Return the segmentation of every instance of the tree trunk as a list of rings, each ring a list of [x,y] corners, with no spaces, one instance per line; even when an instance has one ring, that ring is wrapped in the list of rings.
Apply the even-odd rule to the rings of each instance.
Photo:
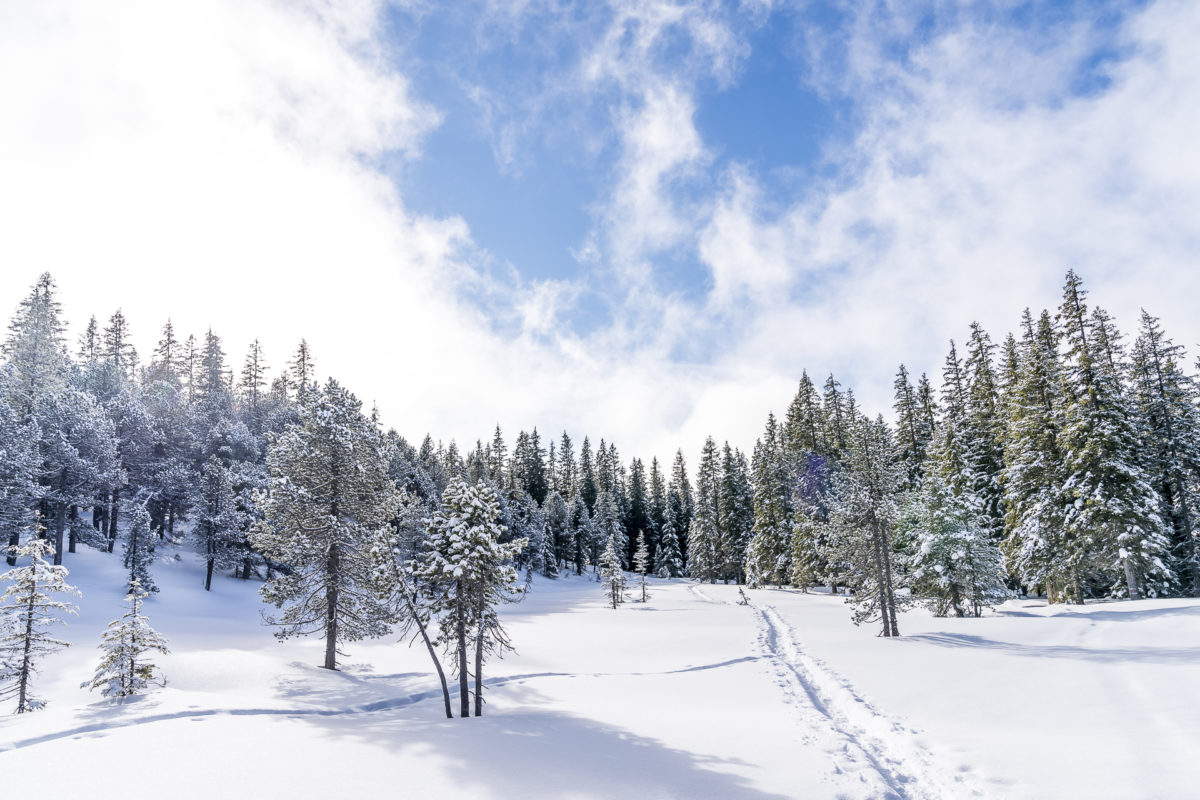
[[[1123,559],[1123,565],[1130,600],[1135,600],[1140,599],[1140,593],[1137,578],[1135,574],[1131,563],[1129,559]]]
[[[337,622],[338,587],[336,579],[340,569],[338,548],[336,543],[330,546],[327,562],[326,611],[325,631],[326,645],[324,669],[336,670],[336,646],[338,629]]]
[[[34,576],[31,581],[26,618],[22,663],[19,676],[18,701],[17,714],[26,712],[28,682],[32,668],[31,661],[33,624],[37,588],[36,571],[31,563],[31,570]]]
[[[884,573],[886,582],[887,604],[889,612],[890,622],[893,637],[900,636],[898,626],[895,593],[893,583],[891,561],[886,534],[881,534],[881,551],[884,568]]]
[[[466,602],[462,594],[463,588],[461,579],[456,584],[456,617],[455,621],[459,663],[460,717],[464,718],[470,716],[470,703],[466,619]]]
[[[79,507],[73,504],[70,509],[70,523],[68,535],[68,552],[73,554],[76,553],[77,539],[78,539],[77,530]]]
[[[882,625],[882,637],[892,637],[890,618],[888,612],[886,584],[882,560],[882,554],[878,534],[873,529],[872,534],[872,547],[876,572],[878,599]]]
[[[108,528],[107,535],[108,539],[107,548],[107,553],[113,553],[115,543],[117,536],[117,530],[119,511],[119,499],[120,489],[113,489],[112,496],[111,509],[108,514]]]
[[[415,600],[407,594],[407,589],[402,589],[403,595],[410,614],[416,625],[437,672],[443,695],[446,717],[453,718],[452,709],[447,679],[444,671],[428,633],[426,626],[418,612]]]
[[[479,617],[478,629],[475,642],[475,682],[474,715],[477,717],[482,715],[483,689],[483,680],[482,676],[485,627],[483,609],[477,609]]]

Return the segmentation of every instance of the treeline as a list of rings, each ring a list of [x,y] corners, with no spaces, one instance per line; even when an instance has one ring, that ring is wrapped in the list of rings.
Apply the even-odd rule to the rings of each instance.
[[[1200,458],[1200,419],[1195,382],[1183,369],[1184,354],[1147,314],[1131,348],[1103,309],[1089,309],[1080,280],[1070,272],[1058,310],[1024,314],[1020,329],[997,344],[974,324],[961,352],[952,341],[938,389],[924,374],[914,381],[902,365],[896,378],[894,420],[870,419],[832,375],[819,386],[805,375],[783,418],[770,417],[750,456],[728,443],[704,442],[693,474],[681,449],[670,463],[623,458],[614,443],[562,434],[546,443],[536,429],[519,432],[510,446],[501,429],[467,449],[426,436],[418,447],[366,417],[378,445],[379,470],[400,498],[387,512],[401,564],[428,549],[429,523],[449,486],[485,486],[495,504],[498,542],[521,542],[512,558],[528,578],[597,571],[608,545],[629,570],[642,535],[650,570],[663,577],[848,590],[858,606],[857,619],[881,618],[885,634],[897,634],[896,605],[919,597],[939,613],[974,614],[1014,592],[1043,593],[1053,602],[1200,592],[1194,525]],[[81,542],[113,552],[118,541],[130,566],[164,538],[189,538],[205,558],[207,587],[217,572],[279,581],[298,572],[298,549],[264,532],[288,514],[276,498],[286,443],[294,453],[306,453],[295,438],[317,422],[304,410],[345,390],[317,384],[311,352],[303,341],[284,369],[273,376],[257,341],[235,371],[217,333],[181,338],[168,320],[149,359],[139,358],[120,310],[102,325],[93,318],[78,342],[69,348],[53,279],[43,274],[17,309],[4,345],[0,390],[0,523],[13,546],[32,534],[52,540],[56,565]],[[140,585],[153,590],[153,579],[142,570]]]

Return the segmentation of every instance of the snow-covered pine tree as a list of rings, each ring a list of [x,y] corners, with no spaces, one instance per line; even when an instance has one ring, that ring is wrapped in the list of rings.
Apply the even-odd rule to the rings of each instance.
[[[978,524],[994,544],[999,544],[1004,534],[1003,492],[999,479],[1003,465],[1002,420],[999,408],[998,384],[992,357],[995,347],[988,335],[978,323],[972,323],[965,366],[966,388],[966,404],[961,426],[967,475],[962,489],[969,494],[970,506]]]
[[[893,563],[892,536],[899,517],[899,498],[905,477],[903,466],[895,457],[895,448],[890,431],[881,417],[874,422],[862,417],[849,428],[847,443],[849,447],[845,468],[834,475],[830,501],[829,523],[838,554],[854,571],[855,595],[847,601],[855,607],[853,618],[856,624],[870,620],[881,620],[884,637],[898,636],[896,578]]]
[[[14,375],[7,388],[10,393],[9,399],[19,415],[28,415],[37,397],[59,391],[67,381],[69,364],[64,335],[65,325],[61,316],[61,305],[57,299],[57,287],[49,272],[40,276],[25,299],[21,301],[10,323],[8,336],[1,350]]]
[[[1081,571],[1081,549],[1073,546],[1062,524],[1066,509],[1063,443],[1062,436],[1065,403],[1057,333],[1049,313],[1043,310],[1036,324],[1027,308],[1022,318],[1022,337],[1018,346],[1019,370],[1015,388],[1008,402],[1002,483],[1005,493],[1007,539],[1004,544],[1010,571],[1030,590],[1043,585],[1050,602],[1054,602],[1078,584],[1075,577]]]
[[[719,510],[719,537],[717,541],[718,576],[726,583],[731,580],[738,583],[745,583],[745,561],[748,545],[753,533],[754,519],[753,491],[749,475],[749,468],[741,451],[732,449],[727,441],[722,448],[721,470],[717,503]]]
[[[623,565],[628,564],[625,560],[628,554],[627,535],[614,491],[610,489],[602,489],[598,497],[594,513],[592,517],[597,542],[606,542],[611,537],[616,543],[617,551],[622,560]]]
[[[1065,530],[1111,583],[1109,592],[1134,598],[1159,595],[1168,589],[1171,577],[1165,562],[1169,559],[1169,542],[1159,509],[1161,502],[1139,461],[1136,421],[1122,385],[1123,364],[1106,315],[1088,317],[1085,292],[1077,275],[1072,270],[1067,276],[1059,318],[1068,352],[1065,384],[1068,388],[1063,435],[1066,460],[1066,498]]]
[[[625,531],[631,547],[628,563],[633,563],[634,554],[633,550],[636,546],[636,540],[639,532],[649,531],[653,536],[654,528],[650,512],[650,499],[644,464],[641,459],[635,458],[631,463],[629,474],[628,506],[625,511],[624,518]]]
[[[39,661],[45,656],[70,644],[50,636],[47,631],[51,625],[66,623],[62,615],[75,613],[76,606],[55,596],[79,596],[80,592],[66,582],[68,571],[64,566],[48,564],[46,557],[53,549],[52,542],[34,537],[14,550],[17,559],[28,559],[28,565],[13,568],[0,575],[0,580],[8,584],[0,601],[0,698],[7,699],[15,698],[17,702],[16,714],[43,708],[45,702],[31,693],[31,683]]]
[[[133,508],[123,552],[124,565],[129,571],[127,584],[130,592],[135,583],[147,592],[157,592],[158,588],[154,582],[149,569],[154,560],[155,536],[150,527],[150,515],[144,505],[138,504]]]
[[[689,532],[687,559],[688,572],[691,577],[703,582],[715,582],[719,576],[720,568],[718,550],[720,534],[720,515],[719,502],[720,476],[716,443],[710,435],[706,440],[701,455],[697,477],[697,488],[694,514]]]
[[[764,436],[756,444],[752,463],[754,494],[753,534],[746,555],[746,576],[751,586],[773,583],[781,587],[788,579],[791,567],[791,533],[793,514],[791,500],[790,471],[779,427],[773,414],[769,414]]]
[[[901,364],[894,383],[894,409],[897,415],[897,435],[900,459],[904,462],[907,473],[907,486],[912,489],[920,485],[923,466],[926,456],[926,450],[932,437],[932,430],[924,422],[918,396],[911,382],[905,365]]]
[[[610,536],[599,559],[600,577],[603,588],[604,594],[614,611],[625,599],[627,581],[618,551],[619,547],[615,536]]]
[[[679,540],[681,553],[686,557],[688,550],[689,534],[695,506],[694,497],[682,449],[678,449],[675,455],[667,491],[668,502],[675,514],[676,534]]]
[[[101,691],[102,696],[119,699],[143,693],[153,682],[164,682],[156,665],[145,657],[147,653],[156,652],[164,655],[169,653],[165,638],[150,626],[149,620],[141,613],[142,604],[148,594],[138,580],[133,580],[125,600],[129,608],[122,617],[110,623],[100,639],[101,660],[91,681],[82,685],[88,688]]]
[[[645,602],[649,599],[646,579],[651,563],[649,551],[644,532],[639,530],[637,536],[637,545],[634,557],[634,568],[640,579],[640,591],[641,597],[640,602]]]
[[[660,534],[659,545],[655,561],[655,576],[662,578],[673,578],[682,576],[684,572],[683,558],[680,550],[678,537],[676,533],[675,512],[669,504],[665,511],[664,523]]]
[[[40,465],[38,445],[40,431],[33,420],[22,420],[8,400],[9,394],[6,389],[12,376],[11,367],[0,368],[0,542],[12,542],[18,544],[23,534],[35,526],[34,503],[43,492],[37,482]]]
[[[469,661],[473,643],[475,664],[475,716],[482,714],[483,665],[486,653],[501,655],[512,647],[497,615],[496,605],[520,598],[521,592],[512,562],[527,544],[523,538],[501,543],[504,527],[500,524],[501,508],[495,492],[484,481],[472,486],[460,479],[452,480],[445,490],[440,507],[429,520],[425,547],[413,571],[414,576],[428,591],[430,612],[439,620],[438,644],[445,648],[455,667],[460,689],[460,717],[470,716]]]
[[[1162,499],[1163,515],[1170,526],[1172,559],[1181,589],[1195,596],[1200,596],[1200,546],[1197,541],[1196,521],[1200,515],[1200,498],[1195,489],[1200,473],[1200,410],[1197,406],[1197,383],[1182,370],[1183,348],[1173,343],[1160,328],[1158,320],[1143,310],[1140,334],[1133,348],[1133,396],[1141,417],[1140,446],[1152,482]]]
[[[794,465],[799,464],[805,453],[821,453],[828,452],[824,435],[824,422],[820,399],[811,380],[805,370],[802,374],[797,392],[789,407],[781,436],[783,448],[790,462]]]
[[[325,639],[325,669],[336,669],[338,644],[385,634],[390,613],[377,588],[370,552],[397,511],[401,498],[388,473],[389,457],[379,430],[362,414],[360,401],[332,378],[299,408],[299,422],[274,440],[266,458],[271,477],[270,495],[258,497],[264,520],[250,532],[251,545],[274,561],[288,566],[288,572],[274,576],[262,589],[263,597],[284,612],[269,622],[280,627],[277,638],[318,633]]]
[[[979,520],[976,510],[966,506],[949,492],[939,474],[933,472],[925,480],[918,495],[914,496],[906,513],[916,544],[911,566],[912,592],[931,607],[936,617],[952,613],[959,618],[967,615],[980,616],[984,607],[990,608],[1003,601],[1009,593],[1005,584],[1006,576],[1001,552]]]
[[[212,455],[203,467],[193,502],[195,517],[192,533],[198,547],[204,557],[206,566],[204,584],[206,591],[210,590],[214,569],[232,567],[236,562],[238,555],[232,548],[240,532],[241,518],[237,508],[230,471],[217,456]]]

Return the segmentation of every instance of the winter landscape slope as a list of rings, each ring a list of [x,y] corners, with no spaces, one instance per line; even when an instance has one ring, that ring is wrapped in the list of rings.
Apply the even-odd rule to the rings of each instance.
[[[492,665],[484,718],[446,720],[425,652],[385,638],[348,647],[342,672],[320,670],[320,641],[276,642],[262,622],[256,583],[221,578],[206,594],[195,557],[166,548],[153,573],[163,592],[147,601],[146,612],[173,649],[160,661],[169,683],[145,697],[118,706],[78,687],[94,669],[100,632],[120,612],[124,572],[117,557],[86,550],[68,559],[72,581],[84,592],[80,615],[64,630],[75,646],[46,660],[37,683],[48,709],[0,720],[0,766],[12,794],[111,798],[135,786],[137,796],[214,797],[226,792],[266,797],[371,796],[382,793],[439,798],[769,798],[1194,797],[1200,780],[1195,754],[1200,746],[1200,603],[1192,599],[1048,607],[1038,600],[1013,601],[980,619],[936,619],[919,610],[901,616],[902,638],[887,641],[852,625],[841,598],[779,590],[748,590],[750,605],[739,605],[737,587],[656,580],[649,603],[606,608],[597,583],[583,579],[538,580],[525,600],[502,611],[518,652]]]

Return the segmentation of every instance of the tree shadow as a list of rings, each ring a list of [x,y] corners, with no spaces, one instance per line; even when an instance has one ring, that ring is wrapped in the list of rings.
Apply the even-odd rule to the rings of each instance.
[[[329,737],[362,739],[365,743],[401,753],[412,747],[436,755],[455,784],[457,797],[602,798],[622,796],[657,798],[711,798],[755,800],[785,800],[786,796],[757,789],[746,778],[720,770],[721,766],[745,764],[738,760],[689,752],[667,746],[661,741],[586,717],[536,706],[542,696],[526,686],[520,689],[520,709],[487,711],[483,717],[466,719],[414,719],[413,714],[392,712],[367,715],[307,716],[302,718]]]
[[[1092,648],[1070,645],[1032,645],[995,640],[975,635],[948,633],[917,634],[900,637],[897,641],[912,643],[925,643],[943,647],[988,649],[1025,657],[1058,658],[1091,661],[1099,663],[1130,663],[1187,664],[1200,662],[1200,647],[1187,647],[1173,648],[1144,646],[1117,648]]]

